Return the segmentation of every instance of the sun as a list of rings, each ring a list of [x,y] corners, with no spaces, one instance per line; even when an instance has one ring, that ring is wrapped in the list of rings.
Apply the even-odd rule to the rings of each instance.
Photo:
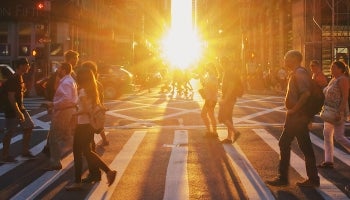
[[[203,44],[201,40],[192,23],[192,0],[177,0],[172,2],[172,18],[171,27],[167,35],[162,39],[161,46],[161,52],[162,56],[168,63],[174,67],[182,69],[186,69],[200,60],[202,54]]]

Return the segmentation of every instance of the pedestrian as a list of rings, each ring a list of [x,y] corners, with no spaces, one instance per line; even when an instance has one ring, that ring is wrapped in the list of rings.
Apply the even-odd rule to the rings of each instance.
[[[227,129],[227,135],[226,139],[225,139],[220,142],[231,144],[239,138],[240,132],[235,129],[233,122],[233,110],[238,96],[237,91],[242,88],[238,88],[243,86],[240,79],[239,72],[235,70],[233,66],[229,63],[227,59],[224,59],[222,65],[223,70],[222,87],[222,96],[219,102],[219,108],[218,119],[219,123],[223,123]]]
[[[312,73],[312,79],[314,79],[317,83],[319,86],[323,88],[327,86],[328,82],[327,78],[323,72],[322,69],[322,67],[319,61],[317,60],[313,60],[311,61],[310,62],[310,69]]]
[[[61,63],[57,70],[57,76],[60,80],[52,102],[50,106],[52,106],[53,110],[51,118],[50,130],[47,138],[50,154],[49,165],[43,169],[46,170],[58,170],[62,168],[61,162],[60,162],[64,147],[70,149],[71,149],[73,142],[73,138],[71,132],[72,128],[71,119],[72,121],[72,116],[76,111],[76,106],[78,98],[77,90],[77,86],[75,81],[71,75],[72,71],[72,66],[68,63]]]
[[[83,63],[82,63],[81,67],[84,68],[90,69],[93,73],[96,79],[98,89],[98,93],[100,100],[101,103],[105,102],[104,101],[104,96],[103,91],[104,93],[103,85],[97,80],[98,74],[98,67],[96,63],[92,61],[87,61]],[[82,179],[83,184],[84,183],[87,183],[96,182],[101,180],[101,173],[98,167],[99,166],[94,165],[90,166],[89,164],[89,173],[87,177]],[[102,140],[101,144],[102,146],[106,146],[109,145],[109,142],[106,137],[104,128],[96,133],[100,135]],[[92,148],[92,150],[95,151],[96,145],[93,137],[91,142]]]
[[[333,78],[331,79],[329,84],[324,89],[325,99],[324,106],[328,106],[336,110],[336,122],[330,122],[324,121],[324,127],[323,131],[324,139],[324,146],[325,160],[318,166],[319,168],[332,169],[334,168],[334,162],[333,158],[334,152],[334,145],[333,136],[337,142],[343,146],[346,150],[350,152],[350,140],[344,135],[345,129],[345,121],[348,114],[348,106],[349,84],[349,76],[348,78],[346,67],[344,63],[340,61],[334,61],[331,66],[331,73]]]
[[[311,77],[307,72],[305,68],[301,66],[302,59],[302,54],[296,50],[290,50],[285,54],[284,61],[286,69],[293,71],[292,77],[290,76],[287,90],[285,98],[285,106],[287,110],[283,131],[279,140],[280,158],[278,172],[278,176],[272,180],[267,181],[268,184],[274,186],[284,186],[289,184],[288,171],[290,165],[291,145],[292,141],[296,138],[299,146],[305,158],[306,170],[308,178],[307,180],[296,183],[300,187],[319,187],[320,182],[316,165],[316,161],[312,145],[309,134],[308,124],[312,118],[303,110],[303,106],[309,97],[311,89]]]
[[[103,170],[106,174],[109,186],[114,182],[117,172],[109,168],[106,164],[91,148],[91,142],[94,136],[95,132],[94,128],[90,124],[89,112],[94,104],[98,104],[100,102],[98,92],[97,83],[94,76],[93,72],[89,69],[85,68],[81,68],[77,73],[77,81],[79,90],[78,93],[78,111],[74,114],[77,115],[77,125],[75,129],[73,144],[74,167],[75,169],[75,179],[74,183],[66,187],[67,190],[77,190],[81,189],[82,185],[81,186],[82,181],[81,179],[83,163],[83,155],[84,155],[89,166],[97,166],[98,168]]]
[[[71,50],[67,50],[64,54],[64,61],[72,65],[73,69],[73,71],[77,72],[77,67],[79,60],[79,53],[77,51]]]
[[[216,67],[212,62],[205,67],[206,74],[205,72],[202,82],[201,80],[203,86],[204,100],[205,101],[201,112],[201,117],[205,125],[207,130],[205,134],[205,137],[218,137],[217,130],[217,124],[214,111],[215,107],[217,103],[218,93],[218,76],[217,72]]]
[[[277,77],[280,88],[281,91],[285,91],[286,87],[287,75],[287,73],[284,67],[280,67],[280,68],[277,72]]]
[[[5,102],[7,106],[4,106],[5,122],[6,131],[3,139],[2,162],[14,162],[16,161],[13,156],[10,155],[10,143],[12,136],[16,131],[19,124],[23,132],[23,136],[22,157],[29,159],[36,158],[29,150],[31,136],[34,124],[23,103],[23,97],[25,90],[25,84],[23,80],[23,75],[29,71],[30,67],[28,60],[25,58],[21,58],[15,61],[15,74],[12,76],[5,82],[4,89],[7,97]]]
[[[60,78],[61,77],[57,76],[57,71],[54,71],[49,77],[46,86],[46,98],[48,101],[52,101],[60,81]],[[79,59],[79,54],[77,51],[71,50],[69,50],[64,53],[64,62],[69,64],[72,66],[72,70],[71,75],[75,80],[76,76],[75,72]],[[42,153],[48,156],[50,156],[49,145],[47,144],[43,147]],[[50,106],[48,106],[52,104],[49,102],[50,103],[45,103],[48,105],[44,105],[48,108],[48,112],[51,113],[52,111]],[[70,131],[73,132],[73,130]]]

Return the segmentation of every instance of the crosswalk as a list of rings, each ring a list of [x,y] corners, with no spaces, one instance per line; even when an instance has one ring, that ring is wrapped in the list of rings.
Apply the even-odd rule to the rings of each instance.
[[[29,111],[37,109],[41,107],[42,105],[42,104],[47,102],[48,101],[43,98],[39,97],[32,97],[28,98],[24,98],[24,104],[25,108]],[[4,113],[2,112],[0,112],[0,119],[4,119]]]
[[[121,191],[120,188],[126,188],[135,189],[160,187],[148,195],[136,192],[128,199],[164,199],[168,200],[201,199],[280,199],[278,194],[284,188],[277,189],[264,184],[267,176],[265,171],[255,164],[260,155],[255,156],[246,150],[245,141],[248,134],[254,134],[257,139],[253,140],[260,144],[253,147],[259,152],[266,154],[275,160],[279,153],[278,140],[268,129],[260,128],[245,129],[240,139],[235,144],[223,144],[200,137],[197,130],[183,128],[179,129],[166,129],[122,130],[108,129],[107,135],[116,145],[106,147],[103,157],[108,161],[110,168],[117,170],[118,174],[115,183],[108,187],[106,177],[102,175],[102,180],[88,188],[83,192],[79,194],[79,199],[121,199],[131,191]],[[10,176],[20,182],[22,177],[16,177],[16,170],[34,170],[28,168],[33,166],[32,162],[21,160],[15,163],[0,165],[0,199],[11,199],[15,200],[48,198],[67,199],[74,198],[77,194],[66,192],[64,188],[73,178],[73,155],[70,151],[62,160],[63,170],[44,172],[38,172],[31,175],[30,180],[11,192],[5,192],[9,188],[13,188],[16,183],[8,184],[4,178]],[[220,154],[211,157],[203,154],[210,154],[210,146],[217,150],[221,148],[239,183],[235,184],[234,190],[241,190],[236,193],[230,187],[226,195],[213,193],[209,187],[218,187],[217,180],[210,184],[210,175],[217,169],[211,167]],[[313,191],[322,199],[349,199],[348,194],[344,190],[344,183],[339,183],[339,179],[334,179],[328,174],[320,173],[321,186]],[[291,168],[295,171],[295,175],[301,178],[306,178],[304,159],[293,148],[291,156]],[[334,154],[337,161],[344,168],[348,168],[350,164],[350,155],[336,146]],[[310,132],[311,139],[317,151],[323,152],[323,139]],[[41,141],[37,141],[31,148],[32,153],[38,156],[45,143],[44,136]],[[295,188],[290,192],[298,199],[305,198],[300,189]],[[221,174],[216,176],[223,176],[227,180],[219,180],[230,185],[235,181],[233,177]],[[21,136],[15,136],[11,142],[11,146],[21,142]],[[226,130],[221,128],[218,131],[220,140],[225,138]],[[98,144],[100,139],[99,135],[95,135],[95,140]],[[158,174],[147,173],[147,167],[152,172],[157,171]],[[310,200],[316,197],[306,195]],[[150,161],[144,157],[151,155]],[[146,185],[150,182],[156,185]],[[203,185],[208,188],[198,187]]]

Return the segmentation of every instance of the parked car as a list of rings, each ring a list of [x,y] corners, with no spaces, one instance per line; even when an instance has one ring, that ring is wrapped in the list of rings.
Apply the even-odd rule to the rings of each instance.
[[[98,79],[102,84],[104,88],[104,97],[107,99],[117,99],[122,95],[133,90],[133,75],[121,65],[116,65],[98,64],[98,72],[99,74]],[[49,77],[45,77],[36,81],[35,86],[36,94],[45,97],[47,100],[49,96],[46,88]]]
[[[9,66],[11,65],[5,64],[0,64],[0,88],[6,80],[16,72]]]
[[[102,84],[104,88],[104,94],[106,99],[115,99],[120,97],[120,96],[133,90],[133,74],[120,65],[115,65],[99,64],[98,67],[98,71],[99,75],[98,79]]]
[[[3,107],[1,106],[5,103],[3,101],[5,97],[3,93],[2,92],[3,88],[3,84],[7,81],[7,79],[15,73],[15,71],[9,66],[11,65],[5,64],[0,64],[0,112],[2,112]]]

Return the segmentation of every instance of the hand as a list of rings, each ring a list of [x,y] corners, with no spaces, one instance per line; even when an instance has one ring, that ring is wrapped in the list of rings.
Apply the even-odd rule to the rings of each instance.
[[[20,122],[24,122],[25,120],[24,114],[22,112],[18,112],[20,113],[17,113],[17,116],[20,121]]]

